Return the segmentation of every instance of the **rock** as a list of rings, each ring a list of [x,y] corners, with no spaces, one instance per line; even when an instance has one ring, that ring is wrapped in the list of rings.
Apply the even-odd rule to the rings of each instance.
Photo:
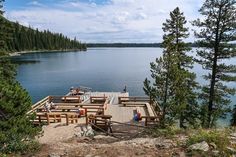
[[[60,157],[60,155],[52,153],[53,154],[49,154],[48,157]]]
[[[174,142],[171,140],[164,140],[160,142],[156,144],[155,143],[155,147],[159,149],[167,149],[171,148],[175,146]]]
[[[87,130],[85,134],[86,137],[93,137],[95,135],[93,130],[91,126],[89,126],[91,125],[87,126]]]
[[[178,138],[178,140],[179,144],[184,145],[186,145],[187,139],[188,141],[188,136],[182,135],[181,134]]]
[[[78,141],[76,142],[81,143],[90,141],[93,140],[88,137],[81,137],[76,140]]]
[[[229,136],[231,137],[227,137],[231,140],[232,140],[236,141],[236,137],[232,136]]]
[[[232,145],[236,145],[236,141],[230,141],[231,146]]]
[[[188,150],[196,150],[205,151],[205,152],[209,150],[209,146],[207,142],[203,141],[204,142],[194,144],[188,147]]]
[[[185,152],[179,152],[179,157],[186,157]]]
[[[217,149],[217,147],[215,143],[211,142],[212,143],[209,143],[210,148],[213,149]]]
[[[236,133],[231,133],[230,136],[232,137],[236,137]]]
[[[214,156],[219,156],[220,151],[216,150],[213,150],[212,152]]]
[[[228,147],[226,148],[232,153],[236,153],[236,150],[234,148]]]
[[[80,132],[73,134],[77,137],[93,137],[95,134],[91,126],[89,125],[86,127],[81,127],[81,131],[78,131]]]
[[[172,155],[172,157],[186,157],[185,152],[174,152]]]
[[[95,138],[93,139],[106,139],[111,140],[115,140],[117,139],[111,136],[97,135],[93,137]]]

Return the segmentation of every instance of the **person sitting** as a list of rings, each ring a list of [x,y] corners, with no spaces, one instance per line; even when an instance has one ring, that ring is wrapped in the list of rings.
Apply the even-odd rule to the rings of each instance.
[[[81,115],[81,110],[79,108],[76,112],[76,113],[78,116],[79,118]]]
[[[52,102],[50,104],[50,109],[57,109],[58,106],[56,105]]]
[[[134,111],[136,111],[133,118],[134,121],[139,122],[141,119],[141,114],[138,109],[138,108]]]
[[[50,103],[48,102],[47,101],[45,105],[44,103],[44,107],[47,112],[51,112],[50,107]]]

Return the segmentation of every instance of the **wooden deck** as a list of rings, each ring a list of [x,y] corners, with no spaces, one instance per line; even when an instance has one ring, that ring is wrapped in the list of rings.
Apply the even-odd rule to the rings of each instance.
[[[145,115],[146,117],[146,112],[145,107],[120,107],[118,104],[116,105],[109,104],[108,107],[108,108],[105,112],[105,114],[112,115],[112,120],[115,121],[125,123],[133,121],[133,118],[136,110],[137,112],[137,110],[142,114],[140,115]]]
[[[32,106],[32,110],[27,113],[30,114],[34,112],[38,113],[39,114],[47,112],[48,111],[44,109],[44,107],[46,103],[51,101],[57,106],[57,109],[52,109],[52,112],[67,112],[65,111],[72,112],[72,111],[76,113],[77,108],[78,109],[86,109],[86,113],[89,117],[90,114],[98,114],[97,110],[102,108],[103,112],[102,114],[105,115],[111,115],[111,120],[123,123],[129,123],[133,121],[133,116],[134,118],[135,113],[140,112],[142,117],[148,117],[150,116],[155,117],[156,115],[155,111],[153,109],[152,105],[149,104],[150,100],[146,97],[129,97],[129,93],[113,92],[87,92],[86,94],[81,96],[81,99],[76,98],[76,100],[83,100],[78,102],[77,101],[73,102],[74,101],[65,102],[64,100],[65,96],[48,96]],[[65,118],[63,117],[61,121],[61,122],[65,122]],[[145,118],[141,120],[144,122]],[[90,108],[94,109],[90,111]],[[56,101],[54,103],[53,100],[54,100]],[[70,98],[72,97],[67,97]]]

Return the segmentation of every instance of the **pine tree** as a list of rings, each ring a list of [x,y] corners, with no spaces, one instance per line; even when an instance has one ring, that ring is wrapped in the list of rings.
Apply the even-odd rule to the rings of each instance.
[[[31,109],[31,100],[28,94],[20,85],[15,79],[16,73],[15,66],[10,63],[10,61],[5,58],[0,58],[0,153],[7,153],[12,152],[25,151],[29,147],[31,147],[32,142],[34,138],[38,133],[40,129],[33,126],[32,122],[29,120],[32,120],[33,116],[27,116],[27,112]],[[0,30],[1,34],[0,39],[4,45],[9,44],[7,39],[8,35],[8,29],[5,29],[8,24],[4,18],[0,14],[0,19],[1,21],[0,25],[1,29]]]
[[[6,0],[0,0],[0,16],[2,16],[4,12],[3,9],[3,2]]]
[[[169,100],[171,96],[170,87],[170,80],[169,75],[170,71],[169,64],[170,55],[171,54],[166,51],[163,52],[163,57],[157,58],[155,62],[150,63],[151,67],[151,76],[154,81],[153,83],[146,78],[144,82],[144,88],[143,88],[146,95],[148,95],[153,103],[154,104],[156,104],[160,106],[160,112],[162,112],[162,114],[160,120],[160,125],[161,127],[165,127],[174,123],[174,120],[170,113],[171,113],[171,109],[170,102]],[[155,107],[158,112],[158,106],[155,106]]]
[[[4,12],[2,8],[3,8],[3,0],[0,0],[0,54],[0,56],[2,52],[1,51],[3,51],[3,50],[5,46],[4,47],[5,43],[4,41],[5,39],[5,35],[3,31],[5,29],[4,24],[3,14]]]
[[[179,120],[180,127],[184,128],[188,125],[194,125],[196,120],[197,106],[195,88],[197,87],[197,83],[194,81],[196,77],[194,73],[189,72],[189,69],[192,68],[193,62],[192,58],[185,53],[190,50],[189,46],[183,41],[189,36],[188,29],[184,26],[186,22],[184,15],[180,11],[178,6],[174,11],[170,13],[170,19],[167,19],[163,26],[163,31],[166,33],[163,37],[163,46],[164,48],[163,57],[156,59],[156,63],[151,63],[151,75],[154,80],[153,87],[150,86],[150,81],[145,80],[144,85],[144,89],[146,94],[158,99],[163,111],[163,115],[162,120],[165,121],[166,113],[168,118],[177,119]]]
[[[9,61],[5,59],[1,59],[0,62],[0,152],[4,153],[23,151],[29,147],[33,140],[40,130],[38,127],[34,127],[31,121],[35,117],[27,116],[26,112],[27,113],[31,108],[31,100],[28,94],[20,85],[15,79],[16,74],[15,67]]]
[[[236,54],[235,47],[233,48],[230,42],[235,41],[236,37],[236,10],[235,6],[236,2],[235,0],[206,0],[203,5],[199,11],[202,14],[204,18],[203,20],[198,19],[193,22],[193,25],[199,27],[201,31],[195,31],[195,36],[199,38],[198,45],[205,48],[198,49],[197,53],[200,58],[196,60],[201,64],[203,68],[209,71],[208,75],[204,75],[204,78],[210,83],[202,87],[202,94],[199,96],[202,100],[202,114],[201,119],[203,127],[212,127],[216,125],[216,121],[221,117],[225,117],[225,115],[229,110],[229,105],[231,102],[228,95],[232,95],[235,93],[235,89],[227,87],[225,84],[227,82],[236,81],[236,76],[232,74],[236,72],[236,65],[226,65],[223,61],[230,58],[235,57]]]

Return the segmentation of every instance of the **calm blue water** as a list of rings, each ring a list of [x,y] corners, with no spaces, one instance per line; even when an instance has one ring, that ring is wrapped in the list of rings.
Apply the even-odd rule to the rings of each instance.
[[[61,95],[67,93],[71,86],[86,86],[90,87],[95,91],[114,91],[119,92],[123,90],[126,85],[130,95],[144,95],[143,89],[143,80],[150,75],[149,71],[150,67],[149,63],[162,54],[162,49],[158,48],[94,48],[89,50],[86,52],[61,52],[51,53],[49,52],[25,54],[16,58],[23,60],[36,60],[40,62],[29,64],[20,64],[18,67],[18,72],[17,79],[30,94],[34,103],[37,101],[48,95]]]
[[[108,91],[121,92],[126,84],[129,94],[135,96],[139,96],[144,95],[143,89],[143,82],[146,77],[150,77],[150,62],[155,60],[155,58],[162,55],[162,48],[92,48],[85,52],[54,52],[30,53],[17,57],[13,57],[17,60],[23,60],[38,61],[34,63],[31,62],[19,65],[17,79],[30,94],[33,102],[35,102],[49,95],[62,95],[66,94],[71,86],[86,86],[90,87],[95,91]],[[202,75],[208,72],[204,71],[200,65],[195,64],[193,70],[197,75],[197,81],[202,84],[206,83],[202,77]],[[232,59],[226,61],[227,64],[235,64],[236,60]],[[236,98],[235,95],[232,99],[232,105],[236,104]],[[230,83],[230,87],[236,87],[236,83]],[[229,122],[230,115],[226,121]],[[190,55],[194,55],[194,49],[192,54]]]

